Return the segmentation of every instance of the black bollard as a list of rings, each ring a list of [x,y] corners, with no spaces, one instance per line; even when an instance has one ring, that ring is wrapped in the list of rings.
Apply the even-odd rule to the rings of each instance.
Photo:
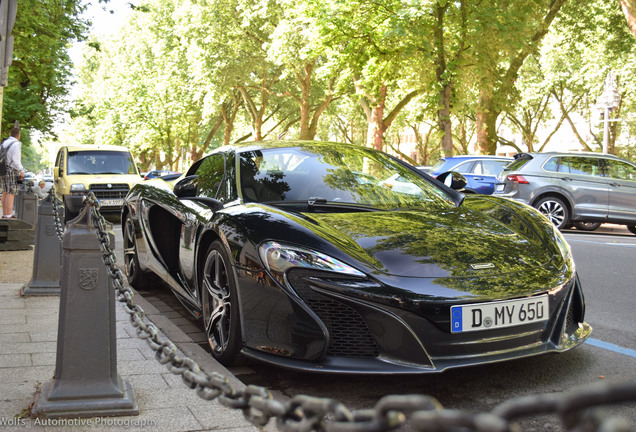
[[[72,418],[79,417],[139,415],[135,393],[129,382],[118,375],[117,370],[115,298],[114,284],[103,261],[103,256],[92,220],[95,216],[91,207],[87,204],[78,217],[67,224],[63,240],[63,255],[57,347],[56,368],[54,378],[43,386],[36,396],[31,412],[33,416],[49,418]],[[114,246],[114,235],[112,231],[108,234]]]
[[[17,213],[17,218],[22,220],[30,224],[35,226],[37,221],[38,211],[38,199],[37,195],[33,191],[31,186],[29,183],[24,189],[20,189],[21,193],[20,198],[18,202]]]
[[[57,235],[56,225],[53,208],[53,198],[50,194],[40,202],[38,209],[32,278],[21,290],[21,295],[60,295],[60,270],[62,266],[62,245]]]

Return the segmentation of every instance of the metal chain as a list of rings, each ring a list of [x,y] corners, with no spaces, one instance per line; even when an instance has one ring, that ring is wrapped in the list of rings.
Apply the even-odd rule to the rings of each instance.
[[[55,228],[57,233],[58,238],[62,243],[64,232],[64,225],[61,220],[59,212],[59,207],[64,204],[55,196],[55,190],[54,185],[49,189],[47,198],[51,203],[53,210],[55,224]]]
[[[272,418],[276,419],[278,429],[284,432],[386,432],[394,430],[408,423],[417,431],[477,431],[500,432],[520,430],[514,421],[527,416],[552,414],[558,416],[566,430],[587,431],[620,432],[632,430],[626,420],[621,418],[602,419],[598,413],[588,409],[609,404],[636,402],[636,382],[615,384],[599,384],[578,388],[567,392],[524,397],[509,400],[497,406],[490,413],[471,413],[443,408],[434,397],[419,395],[391,395],[381,398],[373,409],[353,412],[335,399],[297,395],[284,404],[275,400],[265,387],[250,385],[242,390],[235,390],[223,374],[203,372],[194,360],[179,355],[177,347],[169,340],[160,340],[158,328],[146,319],[144,310],[133,302],[134,292],[124,284],[122,272],[116,265],[116,257],[110,247],[110,239],[107,229],[107,224],[99,212],[100,204],[91,191],[84,203],[92,207],[93,221],[104,257],[104,262],[117,290],[118,301],[123,302],[138,336],[146,341],[156,353],[155,358],[173,373],[181,375],[186,385],[195,390],[200,397],[206,400],[218,399],[221,404],[229,408],[241,410],[248,421],[257,426],[265,426]]]

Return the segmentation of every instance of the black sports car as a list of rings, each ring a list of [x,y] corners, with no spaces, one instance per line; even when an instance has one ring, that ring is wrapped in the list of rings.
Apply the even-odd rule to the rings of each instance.
[[[568,245],[553,225],[533,208],[507,199],[481,195],[466,196],[452,187],[462,187],[461,175],[449,174],[443,183],[384,153],[362,147],[335,143],[287,141],[253,143],[223,147],[194,163],[184,175],[171,182],[156,178],[136,184],[127,195],[122,212],[126,271],[131,286],[139,288],[154,282],[149,272],[159,276],[193,314],[201,318],[215,359],[229,365],[240,355],[294,369],[348,373],[421,373],[567,350],[585,341],[592,329],[584,321],[584,299]]]

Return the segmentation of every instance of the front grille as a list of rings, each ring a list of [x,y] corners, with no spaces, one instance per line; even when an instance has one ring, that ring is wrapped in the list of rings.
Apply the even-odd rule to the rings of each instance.
[[[366,323],[361,315],[349,305],[319,293],[311,289],[306,276],[321,276],[315,272],[300,270],[293,270],[288,275],[288,280],[297,293],[322,321],[328,329],[331,339],[327,354],[334,356],[359,357],[377,357],[379,353],[376,343]],[[333,279],[330,274],[329,278]]]
[[[127,194],[129,190],[129,186],[126,184],[110,184],[110,188],[108,184],[90,184],[90,191],[92,191],[97,199],[123,199]]]

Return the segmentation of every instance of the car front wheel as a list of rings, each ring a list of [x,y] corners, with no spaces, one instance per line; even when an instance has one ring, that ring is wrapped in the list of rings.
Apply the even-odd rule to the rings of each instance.
[[[535,203],[535,207],[543,214],[559,229],[563,229],[569,222],[569,212],[567,207],[561,199],[554,197],[544,197]]]
[[[236,283],[229,257],[220,241],[214,241],[207,251],[201,279],[201,296],[204,328],[209,345],[216,360],[225,365],[230,365],[234,363],[241,348],[241,340]]]

